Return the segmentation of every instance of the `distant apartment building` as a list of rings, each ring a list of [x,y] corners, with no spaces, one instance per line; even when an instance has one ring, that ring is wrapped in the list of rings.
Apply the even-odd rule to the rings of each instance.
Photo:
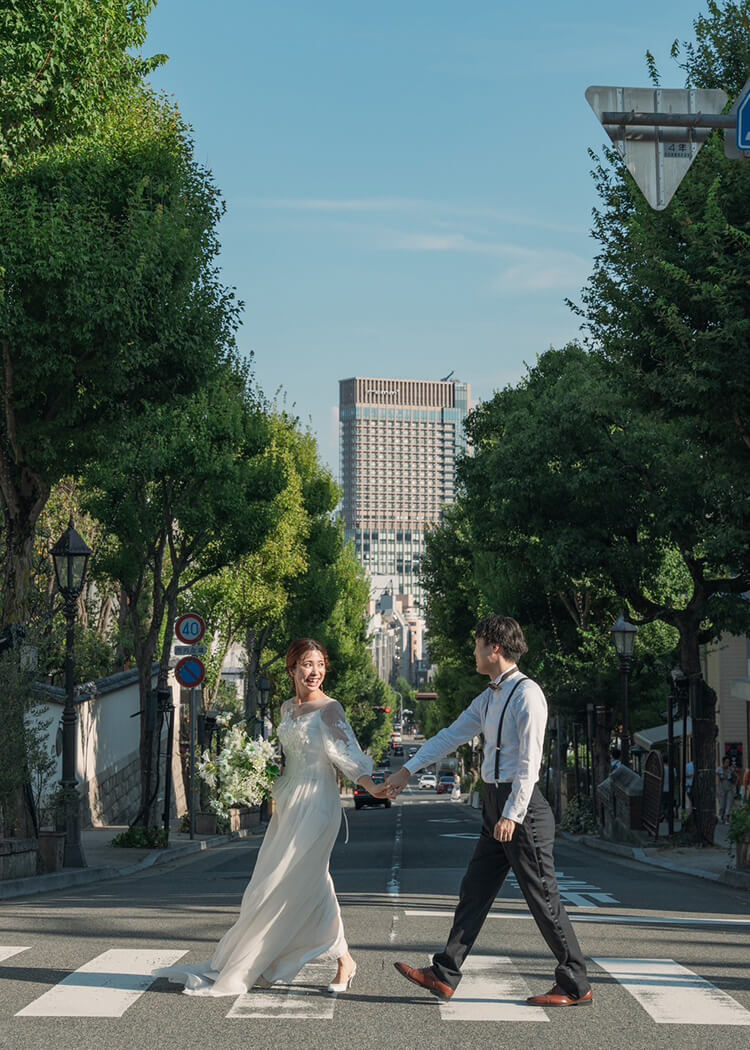
[[[452,380],[435,381],[353,377],[340,381],[341,482],[344,494],[342,512],[347,535],[354,543],[358,559],[373,577],[387,578],[393,596],[412,596],[415,614],[422,610],[424,598],[419,576],[426,527],[439,521],[444,507],[455,502],[456,461],[467,450],[463,425],[469,407],[470,385]],[[420,660],[422,656],[414,652],[413,660]]]

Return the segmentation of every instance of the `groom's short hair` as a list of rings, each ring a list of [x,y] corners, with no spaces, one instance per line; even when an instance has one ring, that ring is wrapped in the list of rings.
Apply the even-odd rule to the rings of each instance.
[[[476,637],[483,639],[486,643],[499,646],[503,650],[503,654],[507,660],[517,662],[529,650],[522,629],[516,620],[510,617],[497,615],[479,621],[475,629]]]

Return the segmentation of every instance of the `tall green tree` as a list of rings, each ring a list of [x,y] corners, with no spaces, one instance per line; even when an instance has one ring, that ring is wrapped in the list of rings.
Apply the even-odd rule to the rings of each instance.
[[[124,411],[135,415],[145,403],[159,404],[206,381],[230,346],[238,309],[231,292],[221,285],[213,265],[219,248],[214,234],[222,206],[209,175],[193,162],[188,133],[175,111],[147,94],[119,106],[93,136],[45,149],[0,178],[0,333],[2,412],[0,416],[0,492],[4,515],[6,547],[3,623],[24,623],[26,616],[34,528],[54,482],[79,470],[106,447]]]
[[[264,544],[280,515],[276,498],[285,485],[285,465],[274,455],[268,414],[248,388],[245,373],[228,368],[220,378],[189,397],[176,398],[170,406],[153,406],[136,420],[126,420],[109,459],[92,464],[86,478],[88,509],[106,529],[107,543],[97,557],[99,571],[121,582],[139,672],[141,731],[141,804],[136,823],[148,826],[152,821],[157,775],[156,759],[159,741],[157,699],[151,688],[153,662],[160,656],[159,689],[166,691],[173,623],[181,594]]]
[[[543,355],[518,387],[505,390],[474,412],[467,427],[476,452],[460,468],[467,509],[478,547],[511,564],[542,594],[603,596],[608,620],[614,599],[624,601],[631,616],[642,623],[658,621],[675,629],[681,669],[702,685],[694,698],[694,739],[697,768],[705,768],[713,741],[715,696],[700,679],[700,646],[728,630],[743,631],[748,625],[747,604],[742,598],[749,559],[743,508],[713,470],[691,428],[647,410],[621,385],[619,373],[603,358],[572,346]],[[711,837],[714,817],[712,786],[704,775],[697,810],[701,835]]]

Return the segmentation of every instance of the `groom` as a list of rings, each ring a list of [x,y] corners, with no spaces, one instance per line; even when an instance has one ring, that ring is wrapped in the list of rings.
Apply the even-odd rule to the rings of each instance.
[[[484,784],[483,829],[461,885],[459,901],[445,950],[433,956],[432,966],[418,970],[403,962],[394,964],[401,975],[445,1001],[452,997],[461,979],[461,968],[510,869],[514,872],[537,927],[557,960],[554,985],[548,993],[529,997],[527,1003],[551,1008],[589,1004],[593,999],[580,946],[560,900],[553,855],[554,816],[537,786],[548,710],[541,687],[520,673],[516,663],[528,649],[520,625],[511,617],[495,616],[481,621],[476,628],[475,658],[477,671],[492,678],[489,685],[452,724],[432,738],[386,782],[397,794],[406,786],[411,774],[443,757],[482,732],[486,743],[481,773]]]

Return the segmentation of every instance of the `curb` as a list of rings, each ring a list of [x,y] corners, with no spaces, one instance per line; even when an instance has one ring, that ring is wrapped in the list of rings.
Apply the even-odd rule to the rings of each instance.
[[[244,829],[227,835],[213,836],[150,852],[138,862],[121,867],[109,866],[94,868],[70,869],[59,872],[0,882],[0,901],[54,891],[124,877],[190,854],[209,850],[238,840],[262,836],[266,829],[262,825],[256,830]]]
[[[737,888],[750,890],[750,873],[727,868],[722,872],[715,872],[679,864],[655,857],[649,857],[644,849],[620,843],[612,842],[587,835],[576,836],[557,828],[555,837],[571,844],[583,845],[588,848],[625,857],[644,864]]]

